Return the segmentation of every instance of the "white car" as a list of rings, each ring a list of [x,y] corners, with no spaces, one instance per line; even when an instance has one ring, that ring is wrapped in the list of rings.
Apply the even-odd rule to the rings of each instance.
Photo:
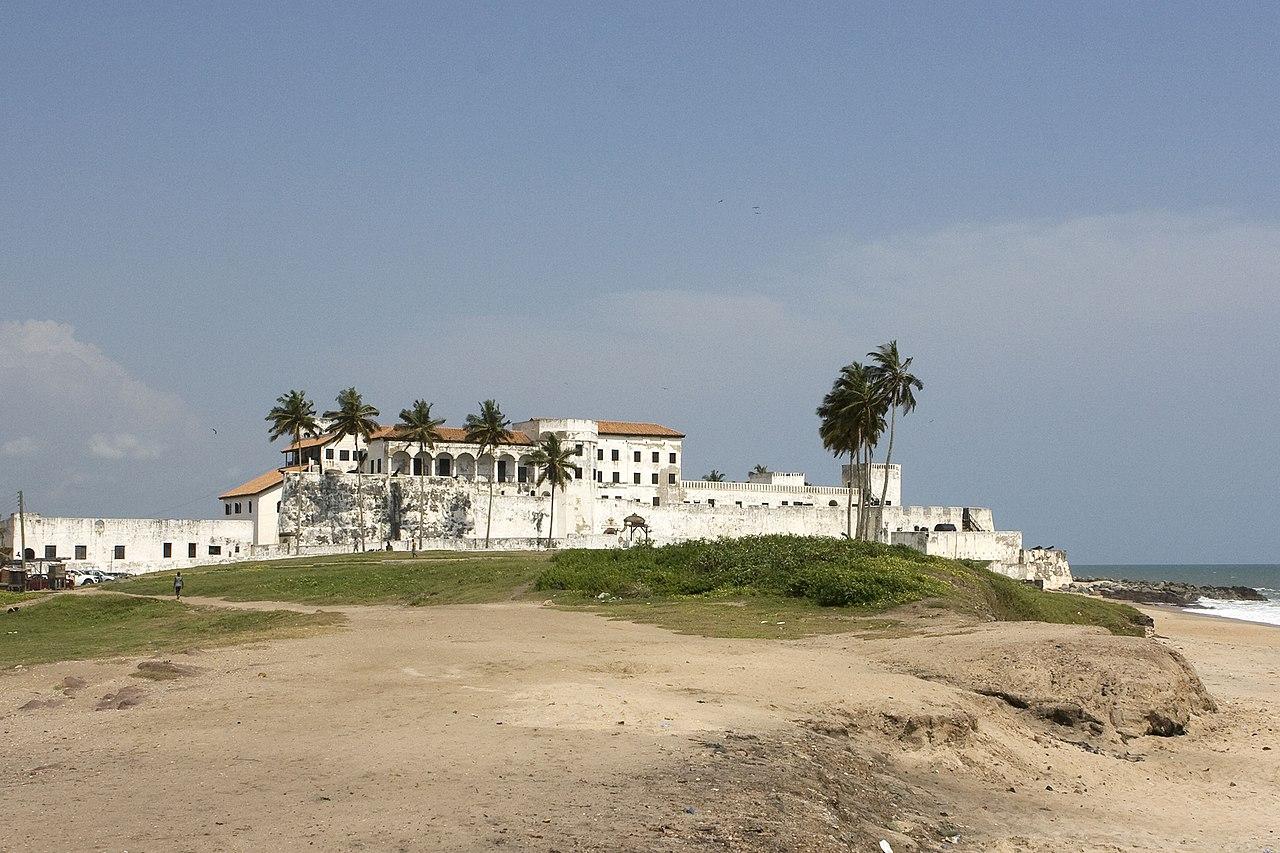
[[[68,569],[66,572],[67,577],[72,580],[74,586],[78,587],[104,583],[113,579],[99,570],[90,568],[88,569]]]

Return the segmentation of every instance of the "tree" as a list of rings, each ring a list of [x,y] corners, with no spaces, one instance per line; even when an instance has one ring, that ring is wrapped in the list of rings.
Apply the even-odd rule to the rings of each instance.
[[[363,397],[353,386],[340,392],[337,396],[336,401],[338,409],[324,413],[323,417],[330,421],[331,428],[338,437],[352,436],[355,442],[357,467],[357,504],[359,528],[357,539],[359,551],[365,551],[365,532],[362,481],[362,469],[364,462],[360,455],[359,446],[361,437],[368,440],[369,435],[379,427],[375,419],[380,413],[378,409],[364,402]]]
[[[884,403],[866,368],[857,361],[843,367],[816,412],[820,420],[819,431],[824,447],[838,456],[849,453],[851,473],[847,506],[847,536],[852,539],[866,537],[868,516],[867,473],[871,463],[872,451],[884,427]],[[853,473],[859,474],[859,503],[858,522],[855,532],[852,516]]]
[[[265,419],[269,422],[269,437],[273,442],[284,436],[292,436],[295,448],[300,443],[304,433],[311,437],[319,433],[320,427],[315,415],[314,405],[307,397],[305,391],[291,390],[277,398],[276,404],[269,412]],[[296,507],[295,553],[300,553],[301,531],[301,483],[295,491]],[[300,447],[297,451],[300,464],[302,457]]]
[[[555,495],[557,487],[562,489],[572,477],[573,466],[570,461],[576,452],[574,448],[563,445],[560,436],[554,433],[548,433],[542,437],[540,445],[530,456],[530,462],[541,469],[536,482],[537,487],[548,481],[551,485],[551,501],[548,534],[548,549],[552,546],[554,531],[554,513]]]
[[[713,468],[710,472],[703,476],[702,480],[709,482],[721,482],[725,480],[725,475],[721,472]]]
[[[766,475],[772,473],[766,465],[762,464],[757,464],[749,471],[749,475]]]
[[[433,418],[432,413],[432,404],[420,399],[414,401],[412,407],[400,411],[397,431],[401,438],[418,445],[419,455],[423,457],[422,462],[426,465],[425,452],[427,448],[434,449],[435,441],[442,439],[438,429],[444,422],[444,418]],[[418,478],[419,496],[417,535],[417,549],[421,549],[423,540],[422,533],[425,510],[425,476],[427,472],[423,470]]]
[[[917,403],[913,392],[923,390],[923,383],[909,371],[914,358],[901,359],[896,339],[867,354],[871,361],[870,369],[872,380],[885,400],[890,412],[888,444],[885,461],[886,469],[880,501],[882,515],[888,488],[888,475],[895,434],[897,410],[902,409],[904,416],[914,410]]]
[[[496,451],[498,447],[511,441],[510,421],[506,419],[497,403],[492,398],[479,403],[480,409],[478,413],[467,415],[464,425],[466,430],[465,441],[478,444],[478,453],[481,458],[488,451],[492,462],[489,480],[489,496],[486,526],[485,548],[490,547],[490,537],[494,483],[497,471]]]

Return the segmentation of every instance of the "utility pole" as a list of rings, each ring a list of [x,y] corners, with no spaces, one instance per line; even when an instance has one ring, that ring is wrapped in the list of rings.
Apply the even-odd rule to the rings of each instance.
[[[23,492],[19,489],[18,494],[18,499],[20,534],[21,567],[25,577],[26,565],[25,522],[25,513]]]

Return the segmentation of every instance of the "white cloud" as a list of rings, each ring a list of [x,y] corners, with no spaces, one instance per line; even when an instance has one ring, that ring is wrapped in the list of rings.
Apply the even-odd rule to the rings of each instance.
[[[34,456],[41,448],[41,443],[29,436],[20,436],[0,443],[0,455],[8,457],[25,457]]]
[[[162,447],[145,442],[136,435],[129,433],[118,433],[113,435],[95,434],[90,437],[88,445],[89,452],[96,457],[113,460],[128,459],[149,459],[158,458],[163,451]]]

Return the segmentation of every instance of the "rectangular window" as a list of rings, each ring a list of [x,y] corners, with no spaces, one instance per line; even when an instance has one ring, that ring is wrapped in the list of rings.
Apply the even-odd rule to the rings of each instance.
[[[208,555],[213,556],[220,556],[222,552],[221,546],[215,545],[208,545]]]
[[[655,485],[659,483],[659,476],[656,472],[651,475],[651,483]]]
[[[596,482],[602,482],[602,476],[603,472],[597,469],[594,473],[594,478]]]
[[[197,543],[188,543],[188,558],[195,558],[197,555]]]
[[[87,546],[81,545],[76,545],[74,549],[75,559],[78,560],[83,560],[87,559]]]
[[[708,499],[707,503],[708,505],[709,506],[714,507],[715,505],[715,499]]]
[[[582,478],[582,469],[578,467],[573,468],[574,475],[574,479],[581,480]]]
[[[229,502],[225,504],[225,514],[230,515],[232,511],[232,506]]]
[[[583,456],[583,443],[575,443],[575,456]]]
[[[641,451],[633,451],[633,461],[638,464],[641,460]]]
[[[783,506],[788,506],[788,501],[785,500],[781,502],[782,507]]]
[[[44,558],[50,560],[56,559],[56,545],[46,545],[44,548]]]
[[[113,558],[116,560],[125,560],[125,545],[114,545]]]
[[[249,501],[247,506],[247,510],[249,514],[253,514],[253,502]]]
[[[604,457],[604,450],[601,448],[597,448],[597,461],[603,461]]]
[[[325,451],[325,459],[330,461],[334,460],[334,448],[327,448]]]
[[[350,451],[345,449],[339,451],[339,461],[350,461]]]
[[[735,506],[738,507],[742,507],[743,505],[742,501],[735,501]]]
[[[282,502],[278,501],[276,507],[276,511],[278,514],[281,510],[281,503]]]
[[[674,473],[670,473],[668,476],[668,483],[674,485],[677,481],[677,475]]]
[[[660,462],[660,453],[655,450],[652,454],[652,462],[656,464]]]
[[[162,554],[163,558],[172,558],[172,543],[168,542],[164,542],[162,546]]]
[[[677,460],[677,454],[673,452],[669,454],[669,464],[676,464]]]
[[[620,473],[616,471],[612,473],[612,483],[620,483]]]
[[[617,462],[615,461],[619,461],[620,456],[619,455],[619,450],[613,449],[611,452],[611,460]]]
[[[234,510],[235,514],[241,514],[242,506],[240,502],[236,502],[234,505]]]
[[[641,484],[641,474],[637,472],[633,474],[633,484]]]
[[[656,496],[652,498],[652,505],[656,507],[660,505],[660,498]]]

